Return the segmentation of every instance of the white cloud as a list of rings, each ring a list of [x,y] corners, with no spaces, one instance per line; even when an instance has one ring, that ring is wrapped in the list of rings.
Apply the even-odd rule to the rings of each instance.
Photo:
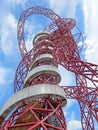
[[[68,109],[73,106],[76,102],[76,100],[72,99],[67,99],[67,104],[66,109]]]
[[[52,7],[56,12],[60,13],[62,10],[62,9],[66,8],[66,0],[58,1],[53,0],[49,0],[50,7]]]
[[[92,34],[92,36],[90,39],[88,34],[86,41],[85,39],[85,45],[86,49],[85,54],[85,59],[90,62],[97,64],[98,64],[98,39],[94,38]],[[98,34],[98,33],[97,32],[97,34]],[[95,37],[96,37],[96,36],[95,35]]]
[[[10,14],[5,15],[7,16],[2,17],[2,21],[1,36],[1,46],[0,47],[5,55],[14,54],[15,51],[16,53],[17,48],[16,50],[17,39],[16,41],[17,37],[17,34],[16,36],[17,32],[17,22],[15,18],[12,14],[8,13]]]
[[[25,23],[24,34],[26,31],[25,38],[25,42],[27,50],[28,51],[30,51],[33,46],[33,43],[32,45],[34,34],[35,26],[33,26],[33,22],[35,21],[32,22],[31,20],[31,22],[27,20]],[[33,20],[34,20],[34,19],[33,18]],[[34,23],[34,25],[35,25],[35,24]]]
[[[2,107],[2,106],[9,96],[13,93],[13,89],[15,88],[12,87],[13,79],[13,71],[12,70],[8,68],[4,68],[3,66],[0,66],[0,107]]]
[[[63,67],[59,65],[59,69],[61,76],[61,80],[60,85],[63,86],[68,86],[72,85],[74,78],[74,74],[73,73],[68,71]]]
[[[79,0],[68,0],[70,1],[66,0],[57,1],[55,0],[49,0],[50,7],[56,12],[59,13],[63,13],[64,16],[66,16],[64,14],[67,14],[67,17],[75,17],[76,8],[79,3]]]
[[[67,125],[68,129],[69,130],[81,130],[81,122],[77,120],[73,120],[69,121]]]
[[[0,67],[0,86],[6,84],[10,84],[8,83],[12,82],[12,77],[11,79],[12,73],[13,72],[9,69],[5,69],[7,68]]]
[[[98,46],[98,16],[97,18],[98,14],[98,9],[96,5],[98,5],[98,0],[88,1],[90,0],[83,0],[82,3],[82,8],[84,16],[84,30],[86,37],[85,43],[86,45],[85,57],[87,61],[88,61],[98,64],[98,52],[97,54]]]
[[[5,0],[10,4],[23,4],[28,0]]]
[[[81,122],[81,121],[76,119],[76,114],[77,114],[76,110],[73,110],[73,106],[76,105],[76,100],[71,99],[67,99],[67,105],[63,108],[64,112],[64,115],[66,119],[67,125],[67,129],[70,130],[81,130],[82,129]],[[72,109],[71,110],[71,108],[72,108]]]
[[[74,104],[75,106],[76,100],[72,99],[67,99],[67,103],[66,106],[63,107],[64,116],[66,117],[67,115],[67,117],[72,119],[72,115],[74,115],[72,113],[74,112],[69,113],[69,108],[71,108]],[[69,116],[70,114],[70,118]]]

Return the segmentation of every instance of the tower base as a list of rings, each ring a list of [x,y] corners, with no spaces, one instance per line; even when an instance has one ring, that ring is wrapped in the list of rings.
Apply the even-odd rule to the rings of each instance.
[[[65,118],[62,109],[62,105],[61,101],[55,99],[54,101],[51,97],[52,96],[48,96],[47,98],[40,99],[37,101],[35,101],[35,100],[31,102],[29,100],[26,104],[26,102],[23,102],[23,105],[18,107],[13,113],[6,121],[3,125],[1,129],[2,130],[67,130],[66,125]]]

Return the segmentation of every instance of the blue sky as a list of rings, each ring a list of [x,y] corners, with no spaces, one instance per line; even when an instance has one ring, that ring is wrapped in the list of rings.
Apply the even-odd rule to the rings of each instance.
[[[9,0],[0,0],[0,109],[9,96],[13,94],[14,83],[14,77],[16,69],[21,59],[20,53],[18,48],[17,37],[17,26],[18,20],[22,11],[29,7],[34,6],[41,6],[46,7],[51,9],[61,16],[61,17],[65,18],[69,17],[70,18],[75,18],[77,22],[78,27],[80,28],[83,33],[84,38],[84,48],[82,52],[82,59],[93,63],[98,64],[98,52],[97,54],[98,46],[98,0],[59,0]],[[33,37],[37,32],[42,30],[50,21],[50,20],[43,16],[35,16],[35,15],[31,17],[26,21],[25,29],[26,45],[29,51],[32,47],[32,39]],[[80,115],[81,114],[76,115],[79,113],[79,106],[78,106],[76,101],[74,100],[68,100],[67,106],[64,109],[64,113],[66,117],[68,128],[68,130],[81,130]],[[73,79],[72,73],[70,73],[62,68],[63,67],[60,67],[60,71],[62,75],[62,80],[61,85],[72,85]],[[96,130],[98,129],[98,126],[96,126]]]

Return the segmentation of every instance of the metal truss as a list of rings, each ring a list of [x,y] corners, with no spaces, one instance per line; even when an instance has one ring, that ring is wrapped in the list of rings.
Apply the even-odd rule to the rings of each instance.
[[[43,128],[45,130],[53,130],[51,129],[60,130],[66,130],[66,124],[64,115],[62,110],[62,106],[60,102],[58,101],[53,100],[49,97],[46,98],[42,99],[41,99],[37,101],[32,102],[28,102],[28,104],[27,105],[24,101],[23,104],[21,106],[17,107],[17,108],[7,121],[5,121],[2,129],[0,130],[11,130],[15,129],[20,130],[20,129],[25,130],[40,130],[40,128]],[[52,123],[51,125],[51,121],[52,119]]]

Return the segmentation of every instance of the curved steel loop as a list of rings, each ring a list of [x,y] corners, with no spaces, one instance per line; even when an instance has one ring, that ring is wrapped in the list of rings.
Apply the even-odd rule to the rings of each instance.
[[[56,13],[49,9],[37,6],[33,7],[27,9],[21,14],[18,24],[17,28],[18,32],[17,30],[17,35],[19,47],[21,54],[22,58],[27,52],[27,51],[24,38],[24,27],[26,19],[31,15],[36,14],[40,14],[44,15],[49,18],[54,22],[55,22],[55,23],[58,27],[64,24],[63,23],[63,22],[59,15],[56,14]]]

